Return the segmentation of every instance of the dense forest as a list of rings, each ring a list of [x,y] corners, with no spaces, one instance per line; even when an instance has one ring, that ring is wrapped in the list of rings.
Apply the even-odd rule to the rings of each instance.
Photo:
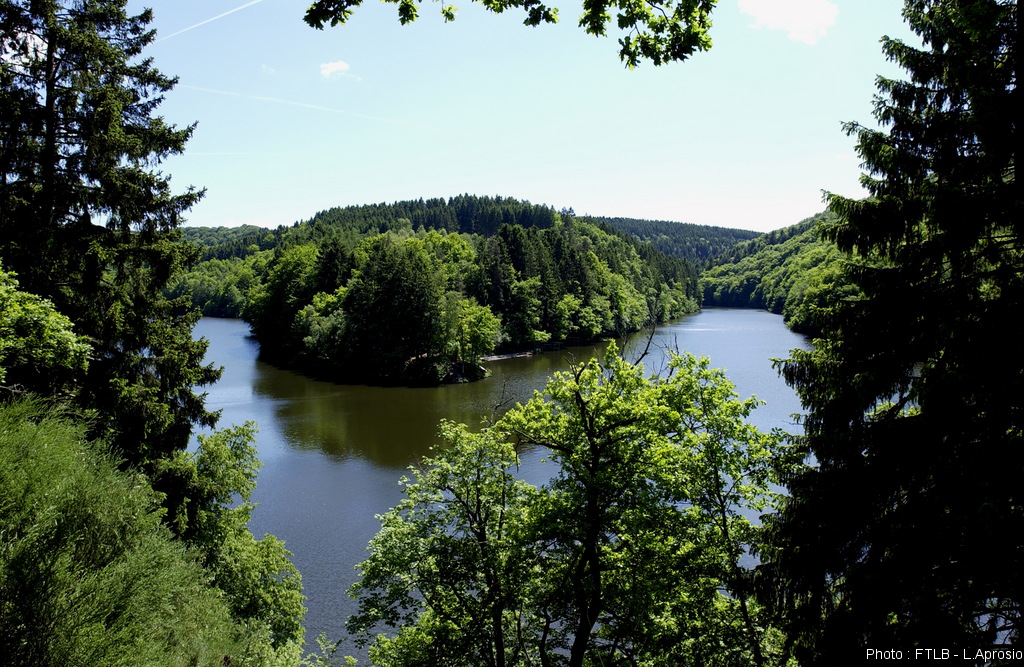
[[[204,244],[206,260],[172,286],[170,297],[188,296],[207,315],[242,316],[249,322],[266,359],[337,379],[390,383],[427,383],[480,376],[479,359],[495,351],[529,350],[546,344],[579,343],[607,336],[618,336],[695,311],[698,304],[697,270],[692,262],[665,254],[605,224],[585,221],[566,212],[509,198],[467,196],[329,209],[300,224],[275,230],[185,229],[188,237]],[[706,229],[695,242],[706,245]]]
[[[701,264],[727,252],[739,243],[755,238],[760,234],[754,231],[660,220],[650,220],[616,217],[588,217],[584,218],[605,224],[615,229],[625,232],[650,245],[660,252]]]
[[[202,196],[192,188],[176,194],[156,167],[165,156],[181,153],[192,129],[173,127],[153,113],[175,82],[138,55],[154,38],[149,10],[129,16],[124,2],[0,2],[0,490],[0,652],[6,665],[294,665],[302,658],[304,609],[301,579],[281,541],[270,535],[257,540],[247,528],[257,468],[253,427],[246,425],[215,432],[189,447],[194,428],[214,426],[218,415],[206,408],[201,389],[218,379],[220,372],[203,361],[206,344],[190,337],[197,316],[184,301],[162,296],[172,276],[196,260],[195,248],[181,239],[180,216]]]
[[[804,309],[818,338],[778,366],[806,410],[799,438],[760,432],[746,420],[757,401],[738,399],[723,374],[682,353],[656,378],[610,351],[553,377],[545,389],[480,430],[443,422],[440,448],[401,481],[405,499],[383,516],[353,591],[360,608],[346,626],[375,664],[392,666],[827,665],[858,663],[881,648],[904,660],[947,648],[974,666],[1019,664],[1024,592],[1024,347],[1017,345],[1024,287],[1019,14],[1011,0],[905,0],[903,14],[922,46],[884,37],[881,48],[908,76],[878,79],[874,125],[847,124],[865,168],[866,199],[828,195],[829,215],[736,248],[734,266],[708,271],[712,296]],[[144,57],[151,11],[128,15],[125,0],[34,2],[0,2],[0,653],[9,665],[337,665],[336,646],[304,659],[302,580],[278,538],[254,538],[248,527],[258,462],[251,423],[192,437],[218,421],[200,392],[219,377],[190,333],[199,315],[191,296],[207,290],[214,310],[240,309],[267,350],[297,365],[336,363],[340,372],[382,381],[466,371],[487,350],[621,333],[692,308],[699,296],[694,265],[605,225],[525,202],[471,197],[327,211],[292,228],[203,231],[209,260],[183,279],[203,250],[182,238],[181,220],[203,191],[173,191],[159,164],[183,150],[194,128],[171,126],[155,112],[175,83]],[[588,4],[582,26],[601,35],[614,10],[631,30],[619,43],[625,64],[675,62],[707,48],[712,2]],[[539,488],[515,478],[522,445],[543,447],[558,468]],[[316,27],[346,22],[354,4],[315,0],[305,18]],[[522,6],[531,25],[556,19],[554,10],[531,0],[484,4],[495,12]],[[401,0],[400,21],[415,20],[416,3]],[[809,298],[806,275],[829,287]]]
[[[552,225],[554,210],[507,198],[463,196],[446,199],[440,198],[372,205],[339,207],[320,212],[307,221],[271,229],[247,225],[232,227],[186,227],[183,231],[188,239],[203,247],[202,260],[244,257],[256,249],[265,250],[276,247],[286,235],[296,240],[310,238],[296,235],[294,229],[306,226],[333,228],[332,235],[342,234],[350,244],[373,232],[380,233],[391,229],[397,224],[400,229],[408,221],[410,227],[450,231],[491,236],[503,224],[517,224],[524,227]],[[737,243],[757,237],[759,233],[746,230],[667,221],[595,216],[578,216],[569,208],[559,211],[560,216],[627,233],[664,254],[699,264],[732,249]]]
[[[819,313],[838,300],[856,295],[857,289],[846,276],[843,263],[844,255],[835,244],[821,238],[820,229],[835,221],[835,214],[825,212],[789,227],[773,231],[742,242],[714,258],[701,274],[702,305],[762,308],[783,316],[787,325],[795,331],[812,335],[820,333]]]

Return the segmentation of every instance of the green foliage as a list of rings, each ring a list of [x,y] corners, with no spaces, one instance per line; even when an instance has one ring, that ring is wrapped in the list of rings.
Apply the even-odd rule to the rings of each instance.
[[[257,272],[264,272],[268,253],[250,255],[244,259],[236,257],[223,260],[214,258],[199,264],[190,271],[179,274],[166,290],[167,296],[172,299],[188,298],[194,307],[204,316],[239,318],[251,291],[258,283]]]
[[[414,239],[398,242],[388,234],[366,239],[356,251],[356,271],[347,286],[343,305],[348,316],[347,343],[352,351],[349,362],[361,367],[361,375],[369,372],[384,380],[403,376],[407,367],[434,356],[442,341],[441,310],[443,291],[443,276],[420,240]],[[365,369],[366,364],[371,364],[374,370]]]
[[[235,227],[219,227],[213,228],[189,226],[182,228],[185,239],[203,248],[200,260],[244,258],[258,251],[271,249],[277,245],[284,230],[283,226],[275,230],[251,225],[240,225]]]
[[[173,508],[175,524],[183,523],[182,515],[190,513],[186,540],[175,539],[164,520],[161,493],[153,491],[146,476],[136,472],[120,472],[104,447],[85,441],[83,426],[56,415],[41,402],[14,402],[0,408],[0,647],[10,665],[257,665],[269,667],[298,664],[301,651],[302,599],[298,576],[280,542],[269,536],[256,543],[246,528],[252,506],[248,501],[256,466],[248,425],[205,437],[196,455],[180,455],[167,464],[162,482],[171,474],[192,477],[189,495]],[[236,492],[242,496],[242,505],[232,508]]]
[[[314,289],[312,282],[317,260],[317,248],[311,244],[278,249],[270,263],[264,280],[252,288],[244,310],[244,314],[256,337],[267,344],[268,352],[284,347],[288,341],[288,325],[296,315],[313,297]]]
[[[820,331],[820,321],[835,302],[858,295],[858,290],[845,275],[844,255],[834,243],[823,240],[819,231],[835,221],[835,216],[827,211],[791,227],[777,230],[737,245],[702,273],[703,305],[763,308],[783,316],[788,326],[799,332],[813,334]]]
[[[238,649],[229,613],[217,590],[208,584],[204,571],[182,544],[174,541],[160,518],[159,505],[144,476],[120,472],[102,449],[85,441],[83,428],[63,418],[45,415],[50,411],[44,404],[20,402],[0,407],[0,649],[7,665],[220,665]]]
[[[473,299],[458,298],[454,293],[449,293],[449,316],[453,318],[451,329],[454,334],[455,348],[453,352],[454,361],[465,360],[465,363],[473,365],[478,364],[481,357],[492,351],[501,339],[501,320],[486,307],[478,305]]]
[[[76,377],[80,377],[87,367],[90,345],[74,333],[72,322],[55,310],[51,303],[34,295],[20,291],[14,274],[5,272],[0,267],[0,383],[7,383],[6,389],[16,390],[20,382],[29,382],[40,387],[39,377],[45,378],[52,394],[69,389]]]
[[[697,51],[704,51],[712,47],[708,31],[711,25],[710,14],[717,0],[665,0],[661,2],[648,2],[637,0],[599,0],[585,3],[578,23],[589,35],[604,36],[612,19],[610,10],[616,10],[615,25],[625,33],[619,40],[621,60],[633,69],[641,60],[649,60],[655,65],[684,60]],[[345,23],[363,0],[317,0],[306,10],[305,21],[312,26],[322,30],[328,23],[333,26]],[[537,0],[479,0],[487,9],[499,13],[515,8],[521,8],[526,12],[525,25],[531,26],[558,21],[558,10],[547,6]],[[417,20],[419,0],[383,0],[398,5],[399,21],[404,24]],[[456,8],[449,4],[442,4],[441,13],[446,22],[455,19]]]
[[[183,453],[195,424],[212,425],[216,418],[195,390],[215,380],[220,372],[202,362],[207,344],[190,336],[198,314],[188,309],[189,296],[162,296],[175,275],[198,257],[198,248],[181,240],[180,218],[202,193],[173,194],[168,179],[156,169],[161,160],[182,150],[193,128],[175,129],[153,113],[174,83],[140,54],[155,34],[147,29],[151,12],[129,17],[124,0],[0,2],[0,260],[17,274],[0,271],[0,374],[20,392],[71,396],[66,407],[79,423],[43,419],[37,407],[3,406],[4,465],[0,551],[3,561],[0,608],[5,654],[21,664],[296,664],[300,657],[302,598],[298,576],[279,540],[269,537],[256,542],[246,527],[256,462],[250,431],[229,431],[204,440],[197,455]],[[114,472],[114,464],[98,452],[105,447],[115,453],[122,469],[142,471],[128,476]],[[84,443],[84,431],[103,438],[104,447]],[[162,525],[156,499],[165,501],[167,523]],[[231,509],[236,493],[243,497],[243,506]],[[183,541],[172,542],[169,525]],[[229,290],[218,298],[238,300]],[[227,286],[239,292],[240,278]]]
[[[606,226],[631,235],[650,245],[661,253],[697,263],[702,263],[731,249],[739,243],[750,240],[760,235],[758,232],[745,230],[667,221],[624,218],[584,217],[584,221]]]
[[[341,667],[342,663],[338,653],[340,649],[340,642],[332,642],[323,632],[316,638],[318,653],[310,653],[303,660],[301,664],[304,667]],[[344,665],[347,667],[356,667],[358,660],[347,655],[344,659]]]
[[[92,358],[75,397],[80,408],[96,412],[95,428],[132,463],[150,462],[186,445],[193,424],[211,424],[216,416],[206,411],[195,389],[216,379],[218,372],[201,363],[206,344],[190,339],[196,315],[186,312],[184,303],[164,300],[160,295],[173,274],[195,258],[191,247],[180,243],[179,221],[201,192],[173,193],[168,179],[155,168],[164,157],[181,152],[193,128],[175,129],[153,113],[175,81],[161,74],[141,54],[154,35],[146,29],[151,13],[128,16],[124,0],[86,2],[21,2],[0,3],[0,41],[5,49],[0,71],[0,252],[4,267],[17,273],[22,290],[50,301],[92,345]],[[46,394],[48,378],[40,377],[40,385],[21,379],[27,389]]]
[[[781,472],[795,465],[777,434],[763,434],[744,422],[757,402],[738,400],[721,372],[690,356],[674,356],[667,377],[650,378],[618,357],[613,344],[603,364],[594,360],[554,377],[545,391],[478,434],[448,422],[440,428],[445,448],[403,481],[406,499],[381,519],[382,529],[370,544],[371,556],[359,566],[363,577],[352,589],[361,606],[347,627],[364,642],[374,639],[369,653],[375,664],[517,665],[561,664],[726,665],[777,664],[779,637],[751,597],[750,572],[740,564],[744,552],[761,544],[761,528],[749,518],[774,506],[777,497],[770,489]],[[545,446],[556,466],[553,481],[540,489],[516,479],[517,447],[526,444]],[[374,635],[382,624],[397,632]]]
[[[285,655],[297,654],[303,639],[302,618],[304,613],[301,577],[289,560],[283,543],[270,534],[257,541],[247,527],[254,505],[250,502],[259,464],[253,443],[255,428],[251,423],[200,436],[196,452],[178,452],[160,465],[154,477],[154,487],[166,494],[164,503],[168,508],[167,522],[182,539],[202,556],[202,560],[214,583],[222,592],[234,618],[256,632],[263,632],[274,650]]]
[[[170,295],[190,298],[206,314],[232,314],[240,297],[244,299],[243,314],[251,324],[265,358],[315,374],[350,381],[428,384],[481,377],[478,359],[497,349],[531,349],[550,341],[580,342],[636,331],[649,322],[670,320],[697,309],[696,271],[689,262],[663,254],[610,227],[588,223],[545,207],[509,199],[466,197],[333,209],[318,214],[310,221],[275,231],[275,244],[241,257],[209,260],[178,280]],[[230,244],[245,242],[218,230],[193,236],[215,245],[223,237]],[[209,251],[219,253],[228,246],[212,245]]]
[[[360,597],[360,613],[348,620],[349,631],[369,636],[380,621],[401,629],[396,638],[377,637],[370,654],[375,664],[510,664],[494,654],[508,651],[513,656],[527,647],[501,646],[515,617],[529,616],[529,578],[536,561],[517,541],[517,515],[526,511],[527,499],[537,492],[526,484],[515,480],[508,469],[517,459],[512,446],[492,433],[471,434],[455,424],[443,423],[442,434],[450,449],[428,463],[426,471],[413,469],[414,480],[403,480],[407,499],[381,519],[383,528],[370,544],[372,556],[359,567],[363,575],[352,591]]]
[[[873,196],[860,202],[830,195],[829,204],[838,217],[822,231],[848,256],[847,276],[864,295],[839,302],[822,322],[823,335],[812,351],[798,352],[782,368],[806,407],[806,445],[818,464],[788,481],[791,497],[775,525],[766,595],[786,614],[802,664],[836,664],[866,646],[975,646],[1004,641],[1019,646],[1024,585],[1024,502],[1022,498],[1024,362],[1017,323],[1024,297],[1020,147],[1020,119],[1024,113],[1018,79],[1021,42],[1018,3],[989,0],[907,0],[903,15],[925,46],[917,49],[897,40],[883,39],[884,52],[908,71],[908,81],[880,78],[874,113],[883,130],[849,124],[868,172],[861,180]]]

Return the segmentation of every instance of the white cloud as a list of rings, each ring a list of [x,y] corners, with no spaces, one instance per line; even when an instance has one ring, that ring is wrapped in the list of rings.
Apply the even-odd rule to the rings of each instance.
[[[810,44],[814,44],[827,33],[828,29],[835,24],[839,8],[827,0],[738,0],[740,11],[756,19],[751,28],[763,28],[771,30],[785,30],[790,39]]]
[[[349,64],[343,61],[337,61],[333,62],[320,64],[320,71],[323,77],[328,78],[334,75],[338,75],[345,76],[350,68]]]

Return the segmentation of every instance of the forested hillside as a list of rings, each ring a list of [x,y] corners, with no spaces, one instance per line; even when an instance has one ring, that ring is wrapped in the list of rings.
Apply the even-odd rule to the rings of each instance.
[[[819,331],[819,312],[837,299],[856,293],[856,289],[843,274],[843,255],[834,243],[820,239],[818,226],[835,220],[834,214],[824,212],[790,227],[777,230],[740,243],[719,257],[701,275],[702,305],[716,306],[763,308],[783,315],[788,326],[799,332],[812,334]]]
[[[203,246],[201,259],[241,257],[250,254],[254,248],[265,250],[277,245],[285,238],[300,241],[308,240],[330,226],[332,236],[343,236],[352,245],[365,235],[408,227],[440,230],[489,236],[494,234],[502,224],[516,224],[526,227],[548,227],[553,224],[555,209],[509,198],[463,195],[447,199],[439,198],[334,208],[319,212],[307,221],[271,229],[247,225],[235,227],[185,227],[186,239]],[[759,233],[754,231],[667,221],[655,221],[620,217],[576,216],[572,209],[563,209],[558,213],[563,219],[572,217],[608,230],[618,230],[649,244],[661,253],[699,263],[727,251],[740,242],[758,237]]]
[[[728,251],[739,243],[759,237],[759,232],[747,230],[658,220],[649,220],[615,217],[587,217],[586,220],[605,224],[615,229],[628,233],[663,253],[701,263]]]
[[[574,363],[531,399],[479,431],[443,421],[441,449],[401,481],[405,498],[382,518],[353,590],[360,608],[346,626],[376,665],[475,665],[824,666],[856,664],[865,658],[960,657],[978,666],[1020,663],[1024,603],[1024,347],[1017,344],[1024,293],[1024,202],[1020,156],[1020,16],[1013,0],[905,0],[903,15],[921,46],[883,37],[884,55],[905,70],[905,79],[878,78],[872,125],[846,124],[864,164],[867,199],[827,195],[832,213],[747,242],[705,277],[708,302],[781,308],[791,322],[820,331],[816,345],[779,364],[804,407],[802,436],[789,440],[746,423],[757,400],[738,400],[731,384],[705,360],[675,354],[659,378],[621,359],[611,344],[604,359]],[[173,189],[161,161],[182,152],[194,126],[176,127],[155,112],[175,83],[142,54],[155,37],[149,10],[130,16],[126,0],[0,2],[0,602],[0,655],[13,666],[116,665],[299,666],[303,648],[302,582],[280,539],[248,531],[258,463],[252,423],[191,438],[217,421],[201,391],[220,376],[191,332],[199,315],[189,304],[248,318],[267,355],[295,367],[371,382],[427,382],[471,374],[488,351],[621,334],[692,309],[700,296],[694,265],[597,222],[516,200],[471,197],[330,210],[289,228],[200,231],[210,259],[182,278],[200,249],[182,241],[181,218],[203,196],[200,188]],[[618,7],[623,61],[669,62],[708,48],[711,2],[626,4]],[[552,460],[550,480],[539,487],[517,479],[519,453],[536,445]],[[306,12],[312,25],[344,22],[358,3],[316,0]],[[494,11],[523,6],[530,24],[555,20],[554,8],[529,0],[484,4]],[[588,2],[583,29],[602,35],[611,7]],[[415,19],[416,3],[401,1],[399,20]]]
[[[531,349],[545,343],[578,342],[636,331],[647,323],[664,321],[697,309],[697,272],[692,262],[666,255],[609,226],[577,219],[569,212],[507,198],[461,197],[331,209],[293,227],[274,230],[195,230],[189,236],[206,244],[207,260],[173,286],[171,296],[189,295],[205,315],[243,316],[251,325],[265,356],[276,362],[335,378],[365,381],[430,383],[478,376],[480,357],[497,350]]]

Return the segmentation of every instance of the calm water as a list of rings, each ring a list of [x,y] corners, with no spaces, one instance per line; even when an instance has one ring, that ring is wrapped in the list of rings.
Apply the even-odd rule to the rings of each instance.
[[[258,449],[263,464],[253,499],[260,504],[251,521],[253,534],[273,533],[285,541],[303,578],[308,610],[306,621],[308,642],[324,631],[333,638],[341,638],[345,619],[354,609],[346,591],[355,578],[354,565],[365,558],[365,546],[380,526],[375,517],[400,501],[399,479],[409,466],[431,451],[439,420],[446,418],[476,426],[503,402],[527,399],[535,389],[541,389],[552,372],[566,368],[569,354],[579,360],[600,350],[596,348],[580,348],[488,363],[492,376],[480,382],[436,388],[386,388],[338,385],[312,380],[258,361],[258,345],[248,337],[248,325],[238,320],[202,319],[195,332],[211,341],[206,359],[224,367],[223,379],[209,390],[208,407],[222,410],[221,426],[253,420],[259,424]],[[760,310],[711,309],[658,329],[644,366],[653,372],[664,366],[667,348],[710,356],[713,366],[724,368],[742,397],[755,395],[766,402],[751,419],[760,427],[795,430],[791,415],[800,411],[799,401],[771,367],[772,357],[785,357],[790,349],[807,346],[806,339],[785,329],[781,317]],[[539,450],[525,454],[522,475],[537,483],[550,476]],[[634,360],[646,341],[634,339],[627,344],[624,357]]]

